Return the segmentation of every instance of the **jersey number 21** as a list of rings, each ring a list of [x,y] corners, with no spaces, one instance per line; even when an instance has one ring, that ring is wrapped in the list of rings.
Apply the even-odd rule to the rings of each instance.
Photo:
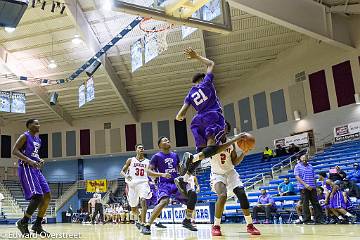
[[[194,102],[197,106],[201,104],[207,100],[208,98],[203,92],[200,88],[197,92],[195,92],[190,96],[193,98]]]

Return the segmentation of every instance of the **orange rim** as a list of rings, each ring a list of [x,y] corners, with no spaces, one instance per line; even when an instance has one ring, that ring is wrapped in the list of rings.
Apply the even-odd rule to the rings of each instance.
[[[148,21],[154,20],[151,18],[143,18],[140,23],[139,26],[139,28],[143,31],[147,33],[152,33],[163,32],[163,31],[171,29],[173,26],[173,24],[170,24],[166,27],[158,29],[146,29],[143,24]]]

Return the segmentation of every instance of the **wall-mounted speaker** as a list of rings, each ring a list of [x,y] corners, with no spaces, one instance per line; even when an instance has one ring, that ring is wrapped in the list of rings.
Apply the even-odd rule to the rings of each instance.
[[[101,64],[102,63],[96,60],[85,70],[85,71],[88,76],[91,77],[96,71],[100,66]]]
[[[56,92],[52,92],[50,96],[50,105],[56,105],[58,96],[58,93]]]

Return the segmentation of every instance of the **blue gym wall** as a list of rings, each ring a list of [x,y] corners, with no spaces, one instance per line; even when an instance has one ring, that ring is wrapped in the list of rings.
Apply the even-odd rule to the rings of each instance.
[[[74,212],[79,209],[80,209],[80,201],[78,196],[78,192],[71,197],[57,213],[56,218],[56,222],[62,222],[62,213],[63,211],[67,211],[70,205],[72,205],[72,208]]]
[[[64,161],[60,161],[46,162],[46,163],[43,169],[43,173],[49,182],[53,182],[62,181],[62,182],[75,181],[77,180],[78,167],[77,160],[68,160]]]
[[[96,157],[92,158],[92,157],[83,159],[84,170],[83,171],[84,176],[84,180],[100,179],[105,178],[109,180],[115,179],[120,177],[120,172],[123,166],[128,158],[134,156],[135,154],[130,155],[112,156]],[[54,161],[47,162],[44,167],[43,172],[46,178],[50,182],[63,182],[76,181],[79,173],[78,168],[78,158],[73,160]],[[177,151],[180,158],[183,156],[184,150],[182,151]],[[153,154],[153,153],[147,155],[150,160]]]

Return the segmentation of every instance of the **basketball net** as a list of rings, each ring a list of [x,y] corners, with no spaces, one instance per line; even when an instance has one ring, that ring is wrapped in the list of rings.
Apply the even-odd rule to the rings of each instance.
[[[141,30],[145,32],[145,42],[146,44],[151,41],[155,41],[158,47],[158,52],[159,54],[167,50],[168,46],[166,38],[169,31],[173,26],[173,25],[166,22],[155,20],[151,18],[145,18],[141,21],[139,26]]]

